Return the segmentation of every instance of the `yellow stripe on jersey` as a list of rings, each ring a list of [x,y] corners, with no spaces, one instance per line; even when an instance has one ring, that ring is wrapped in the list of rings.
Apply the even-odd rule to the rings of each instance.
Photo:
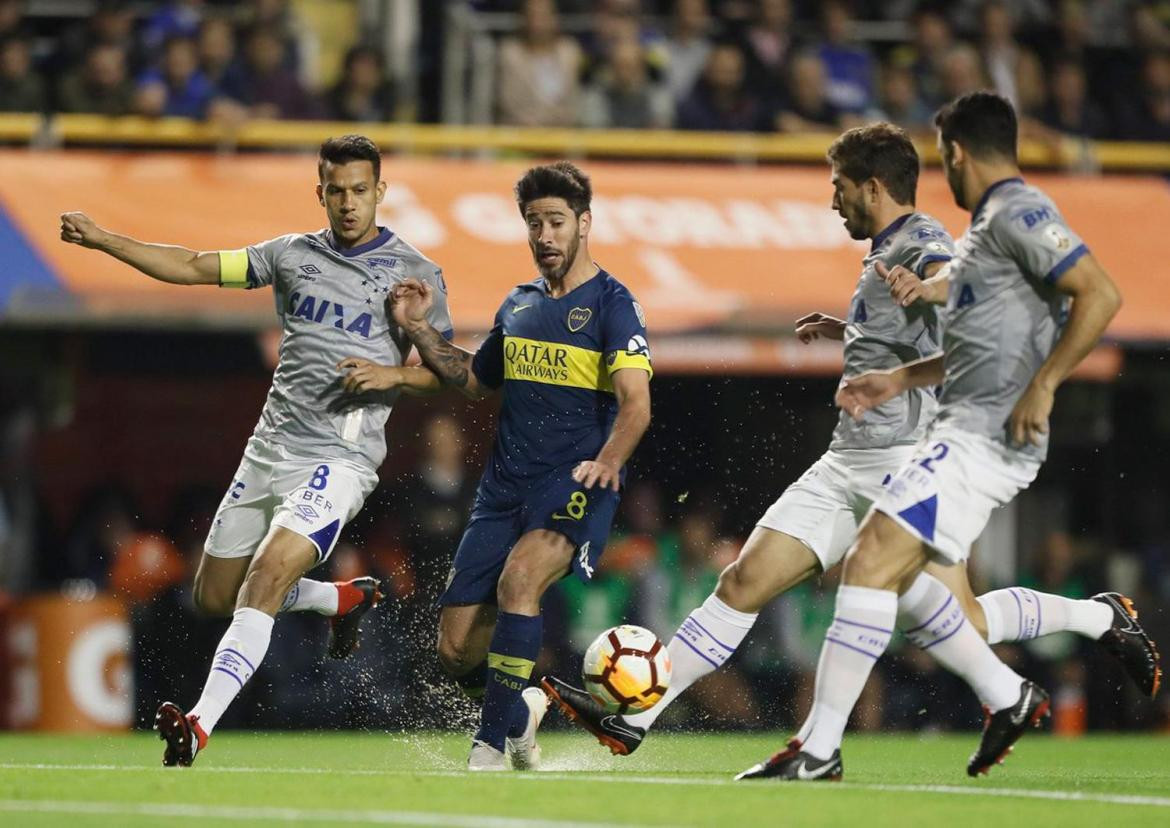
[[[504,379],[526,381],[614,393],[608,372],[603,370],[604,357],[601,352],[561,343],[541,341],[505,335],[504,348]]]
[[[645,354],[639,353],[630,353],[626,351],[619,351],[615,353],[614,358],[607,366],[608,371],[610,375],[620,369],[627,368],[634,368],[644,370],[652,377],[653,371],[651,363],[649,359]]]
[[[248,283],[247,275],[249,263],[246,249],[219,251],[220,277],[220,286],[225,287],[247,287]]]

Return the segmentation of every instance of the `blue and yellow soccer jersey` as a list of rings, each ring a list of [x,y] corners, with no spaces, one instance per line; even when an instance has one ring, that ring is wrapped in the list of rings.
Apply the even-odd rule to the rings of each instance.
[[[602,269],[597,275],[559,299],[549,296],[544,278],[513,288],[497,313],[492,330],[475,355],[472,368],[480,382],[493,388],[504,387],[497,439],[481,485],[481,495],[502,496],[523,491],[529,481],[566,464],[595,458],[607,439],[618,409],[610,375],[626,367],[652,372],[644,313],[627,288]]]

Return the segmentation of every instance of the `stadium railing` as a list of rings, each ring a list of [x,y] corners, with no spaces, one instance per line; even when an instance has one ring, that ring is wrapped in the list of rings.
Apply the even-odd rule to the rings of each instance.
[[[835,133],[799,135],[671,131],[599,130],[306,121],[254,120],[235,128],[181,118],[112,117],[77,114],[43,116],[32,114],[0,114],[0,142],[44,147],[67,146],[180,147],[217,150],[314,148],[327,137],[350,132],[365,133],[388,152],[474,156],[524,155],[678,161],[697,160],[743,163],[820,163]],[[1118,172],[1152,171],[1170,173],[1170,145],[1162,143],[1096,142],[1067,138],[1055,143],[1024,141],[1020,148],[1021,161],[1025,167]],[[936,164],[939,157],[931,139],[921,138],[919,150],[927,163]]]

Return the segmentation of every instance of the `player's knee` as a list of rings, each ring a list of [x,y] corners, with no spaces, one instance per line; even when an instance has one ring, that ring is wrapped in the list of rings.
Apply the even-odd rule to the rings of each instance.
[[[272,556],[266,558],[262,556],[257,558],[245,577],[241,592],[245,605],[260,608],[275,606],[279,607],[291,586],[299,578],[300,572],[295,572]]]
[[[859,531],[854,543],[846,556],[842,578],[843,583],[853,586],[867,587],[877,589],[889,589],[896,586],[896,579],[892,584],[890,574],[881,554],[881,545],[878,530],[868,521]]]
[[[452,677],[458,677],[465,674],[475,666],[471,661],[472,654],[467,640],[445,635],[440,632],[436,647],[437,654],[440,665],[446,674]]]
[[[525,612],[530,610],[534,604],[539,608],[540,592],[540,580],[526,566],[506,566],[497,584],[497,604],[500,609],[507,612]]]

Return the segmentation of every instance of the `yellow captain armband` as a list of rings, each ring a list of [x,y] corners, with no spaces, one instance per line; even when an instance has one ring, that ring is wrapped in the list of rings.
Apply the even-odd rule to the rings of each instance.
[[[612,353],[607,361],[607,368],[610,375],[621,369],[628,368],[636,368],[646,371],[652,378],[653,370],[651,362],[646,353],[642,352],[617,351]]]
[[[246,249],[218,251],[220,271],[220,286],[232,288],[246,288],[248,284],[248,275],[249,261]]]

